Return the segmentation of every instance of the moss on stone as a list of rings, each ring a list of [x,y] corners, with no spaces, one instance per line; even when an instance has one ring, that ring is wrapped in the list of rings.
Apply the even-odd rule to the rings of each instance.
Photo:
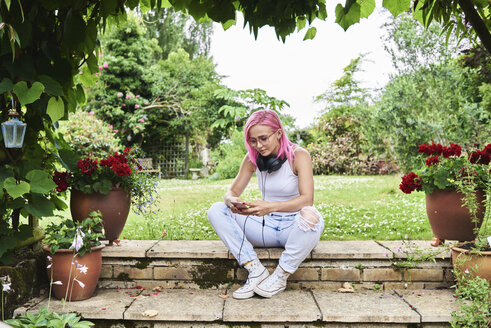
[[[149,265],[153,260],[148,258],[144,258],[146,259],[141,259],[134,265],[131,267],[135,267],[139,269],[144,269],[148,267]]]
[[[203,260],[203,264],[198,266],[191,271],[191,275],[193,276],[193,282],[197,284],[201,288],[208,288],[217,287],[222,284],[226,284],[230,282],[231,279],[227,276],[229,271],[235,268],[235,262],[224,259],[211,259],[209,260]]]
[[[116,280],[121,281],[131,281],[133,280],[129,278],[129,274],[127,273],[123,273],[123,272],[119,274],[116,278]]]

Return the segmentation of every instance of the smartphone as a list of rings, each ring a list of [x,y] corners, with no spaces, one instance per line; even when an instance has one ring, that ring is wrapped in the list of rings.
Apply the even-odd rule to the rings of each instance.
[[[241,210],[248,209],[248,206],[247,205],[242,203],[243,202],[232,202],[232,203],[237,209]]]

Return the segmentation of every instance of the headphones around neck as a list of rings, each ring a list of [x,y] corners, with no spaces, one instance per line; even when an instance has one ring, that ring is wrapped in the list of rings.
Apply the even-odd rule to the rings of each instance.
[[[269,156],[265,157],[260,155],[257,156],[256,162],[257,166],[260,171],[266,171],[269,173],[271,173],[280,169],[283,164],[286,160],[286,156],[282,158],[278,158],[274,156]]]

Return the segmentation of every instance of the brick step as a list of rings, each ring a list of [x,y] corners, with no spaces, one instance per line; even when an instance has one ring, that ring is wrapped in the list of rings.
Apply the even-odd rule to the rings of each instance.
[[[398,241],[321,241],[299,268],[289,279],[289,287],[316,289],[336,289],[341,287],[344,282],[349,282],[363,289],[425,289],[448,288],[455,283],[451,270],[450,253],[447,248],[434,248],[429,246],[429,241],[413,241],[413,243]],[[246,271],[238,266],[235,260],[221,241],[150,241],[122,240],[120,246],[108,246],[103,251],[103,268],[99,284],[100,288],[133,288],[140,286],[150,289],[159,286],[166,288],[189,288],[212,289],[231,287],[235,288],[247,278]],[[405,259],[410,249],[414,252],[429,251],[438,254],[412,268],[400,269],[395,264]],[[274,270],[283,249],[279,248],[258,248],[257,253],[263,263],[270,271]]]
[[[423,327],[432,328],[449,327],[451,312],[457,310],[459,306],[450,290],[357,291],[353,293],[340,293],[328,290],[288,290],[269,299],[262,298],[258,296],[245,300],[236,300],[229,296],[230,290],[190,289],[165,289],[158,292],[142,289],[98,289],[95,296],[87,300],[67,303],[65,308],[59,300],[50,300],[50,310],[60,312],[75,312],[80,314],[86,319],[94,322],[96,327],[123,328],[127,327],[152,328],[175,327],[289,327],[322,327],[340,328],[354,327],[359,328],[374,327]],[[31,300],[29,304],[16,310],[13,317],[23,315],[27,311],[34,313],[49,303],[46,297]]]

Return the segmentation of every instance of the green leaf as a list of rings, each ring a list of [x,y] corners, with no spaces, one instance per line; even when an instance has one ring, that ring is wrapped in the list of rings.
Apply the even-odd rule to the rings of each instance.
[[[361,8],[360,15],[361,18],[367,18],[371,15],[375,8],[375,0],[358,0],[360,4]]]
[[[297,29],[297,31],[299,31],[303,29],[306,25],[306,20],[303,16],[302,18],[299,18],[296,23]]]
[[[33,170],[28,172],[26,176],[27,180],[29,180],[30,184],[30,188],[31,192],[43,194],[47,193],[52,190],[57,186],[54,182],[52,178],[47,172],[40,170]]]
[[[43,217],[53,216],[54,204],[48,199],[44,196],[39,194],[31,194],[31,199],[28,204],[26,204],[24,208],[32,215],[42,218]]]
[[[383,0],[383,7],[387,9],[391,12],[394,17],[405,11],[408,11],[410,8],[410,0]]]
[[[4,77],[0,83],[0,94],[2,94],[13,89],[13,82],[9,79]]]
[[[10,11],[11,0],[4,0],[5,4],[7,8],[7,11]]]
[[[27,83],[24,81],[20,81],[14,85],[13,90],[20,102],[22,106],[32,103],[40,98],[41,95],[44,90],[43,84],[39,82],[34,82],[31,88],[27,88]]]
[[[227,30],[232,26],[236,24],[236,20],[232,19],[228,20],[226,22],[222,23],[222,28],[225,30]]]
[[[56,196],[51,196],[51,200],[54,204],[56,209],[59,210],[63,210],[67,209],[68,205],[60,198]]]
[[[47,113],[50,117],[53,123],[57,121],[62,118],[63,118],[64,114],[64,103],[61,97],[56,98],[52,96],[48,102],[47,111]]]
[[[6,251],[13,248],[16,244],[16,240],[14,237],[10,236],[4,236],[6,237],[2,237],[2,243],[0,243],[0,259]]]
[[[0,186],[3,186],[4,184],[5,179],[9,178],[10,177],[14,177],[13,172],[11,169],[4,167],[0,167]]]
[[[317,31],[315,27],[310,27],[306,33],[303,40],[306,41],[304,40],[313,39],[315,36]]]
[[[30,191],[30,186],[27,182],[23,181],[17,182],[14,178],[10,177],[6,179],[5,180],[3,186],[6,190],[9,195],[14,199],[15,199]]]
[[[71,150],[67,149],[60,149],[59,152],[60,158],[62,162],[63,167],[67,170],[72,171],[76,169],[79,158],[75,152]]]
[[[355,2],[355,3],[352,4],[347,13],[345,13],[345,8],[340,4],[337,5],[335,10],[336,16],[336,23],[338,23],[345,31],[352,25],[359,22],[360,20],[360,14],[361,8],[359,4]]]
[[[98,72],[98,60],[96,56],[92,53],[90,53],[87,58],[86,65],[87,66],[90,73],[93,74]],[[85,74],[85,71],[82,72]]]
[[[59,82],[47,75],[41,75],[40,74],[39,79],[44,86],[45,88],[46,93],[53,96],[63,96],[64,94],[61,86]]]
[[[65,17],[63,32],[63,42],[65,47],[71,49],[78,49],[79,45],[83,45],[83,41],[85,40],[86,28],[86,23],[82,16],[73,9],[70,9]],[[104,3],[108,1],[104,1]]]
[[[78,84],[76,88],[76,92],[77,102],[81,105],[82,105],[86,102],[86,98],[85,91],[82,85],[80,84]]]

